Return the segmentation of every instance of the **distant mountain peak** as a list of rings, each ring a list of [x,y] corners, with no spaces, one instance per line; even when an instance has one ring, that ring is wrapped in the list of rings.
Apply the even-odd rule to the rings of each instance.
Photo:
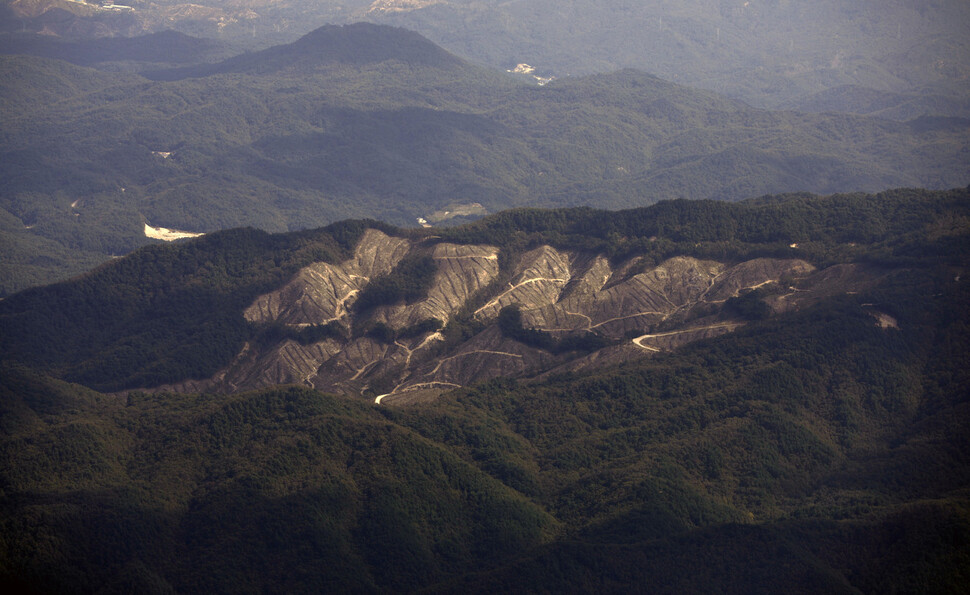
[[[346,25],[326,25],[314,30],[292,43],[234,57],[214,65],[153,72],[148,77],[158,80],[173,80],[227,73],[267,74],[284,70],[311,70],[321,65],[334,64],[365,65],[394,60],[414,65],[446,69],[462,66],[464,62],[419,34],[402,28],[366,23],[357,23]]]
[[[295,51],[304,51],[311,48],[322,52],[316,56],[323,60],[350,63],[372,63],[395,59],[400,61],[438,67],[460,65],[462,61],[416,32],[402,28],[361,22],[347,25],[326,25],[310,32],[289,46],[280,46],[290,48]]]

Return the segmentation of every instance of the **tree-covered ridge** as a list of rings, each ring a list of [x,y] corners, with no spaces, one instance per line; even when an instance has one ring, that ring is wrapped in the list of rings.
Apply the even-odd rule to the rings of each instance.
[[[723,258],[734,261],[761,255],[797,255],[818,265],[862,259],[904,262],[907,257],[919,258],[930,254],[919,252],[927,249],[958,264],[967,256],[963,238],[966,228],[970,190],[961,188],[946,192],[928,192],[918,189],[900,189],[873,194],[842,194],[823,197],[806,194],[768,196],[736,203],[686,200],[665,201],[649,207],[611,212],[586,208],[560,209],[512,209],[464,226],[434,231],[445,240],[502,245],[548,243],[562,248],[592,250],[616,257],[638,254],[655,255],[658,260],[676,254]]]
[[[873,191],[902,186],[942,188],[966,185],[969,180],[960,152],[966,143],[966,123],[956,119],[921,125],[835,114],[815,115],[757,110],[706,91],[697,91],[632,70],[605,75],[563,78],[541,88],[457,59],[415,34],[386,26],[326,27],[298,41],[205,67],[205,72],[169,72],[171,81],[152,81],[136,75],[107,73],[28,56],[0,56],[0,94],[5,116],[0,165],[0,242],[40,251],[6,250],[0,268],[0,291],[11,293],[39,276],[45,267],[63,270],[66,248],[84,254],[84,261],[124,254],[145,243],[144,224],[198,233],[248,225],[273,232],[321,226],[341,219],[371,217],[406,226],[452,204],[479,204],[490,213],[515,206],[629,208],[675,198],[734,200],[797,189],[815,192]]]

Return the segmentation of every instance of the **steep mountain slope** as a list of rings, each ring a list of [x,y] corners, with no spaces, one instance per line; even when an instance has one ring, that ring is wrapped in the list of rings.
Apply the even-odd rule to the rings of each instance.
[[[614,271],[605,256],[579,252],[564,252],[545,245],[522,254],[509,273],[507,287],[499,285],[498,247],[437,243],[431,252],[438,269],[426,297],[414,303],[382,306],[360,313],[354,306],[362,288],[381,271],[358,265],[361,260],[376,262],[390,272],[410,246],[374,230],[364,234],[354,258],[339,265],[311,265],[280,290],[260,297],[244,312],[248,321],[258,324],[283,324],[292,329],[339,324],[347,337],[355,330],[379,325],[393,336],[405,333],[406,338],[383,341],[372,332],[343,342],[339,336],[304,345],[292,338],[260,351],[247,345],[238,359],[211,382],[180,384],[178,390],[235,390],[301,382],[321,389],[358,394],[374,386],[390,387],[382,397],[391,400],[422,389],[462,386],[500,376],[518,376],[563,362],[532,346],[522,346],[495,328],[484,331],[452,351],[442,352],[438,343],[445,339],[435,326],[447,325],[472,296],[489,300],[472,311],[472,320],[485,325],[499,320],[503,307],[514,306],[522,309],[520,324],[555,338],[593,336],[604,342],[629,343],[610,351],[609,361],[620,361],[732,330],[743,323],[731,316],[697,315],[697,311],[714,314],[719,305],[741,293],[776,282],[783,277],[802,284],[798,294],[792,288],[774,297],[793,309],[815,290],[814,267],[802,260],[758,259],[728,267],[718,262],[676,257],[633,275],[631,270],[644,264],[639,258],[619,263]],[[648,333],[675,317],[690,321],[656,334]],[[425,332],[410,331],[428,319],[438,321]],[[859,283],[867,276],[861,273],[845,283]],[[423,364],[433,352],[437,356]]]
[[[970,192],[897,191],[876,196],[792,196],[737,203],[674,201],[620,213],[580,209],[510,211],[459,228],[405,233],[385,225],[350,222],[311,232],[273,236],[250,230],[217,233],[181,245],[145,248],[74,282],[18,294],[0,302],[0,583],[34,591],[240,592],[247,591],[489,592],[502,591],[947,593],[960,592],[970,567],[970,446],[966,430],[970,417],[970,288],[967,284]],[[429,314],[449,317],[441,350],[421,365],[467,359],[457,374],[486,367],[481,342],[545,363],[572,357],[563,342],[576,329],[583,331],[629,303],[637,310],[672,313],[639,343],[664,350],[585,344],[605,356],[580,370],[514,379],[504,377],[447,392],[432,401],[386,397],[378,407],[359,396],[328,395],[305,387],[276,387],[238,394],[100,393],[45,376],[37,368],[60,373],[104,350],[167,360],[187,347],[195,364],[241,320],[264,320],[238,339],[257,352],[333,343],[389,351],[435,332],[431,326],[397,327]],[[654,339],[725,315],[745,324],[731,332],[675,348]],[[616,347],[641,352],[618,366],[605,362]],[[196,346],[172,339],[209,321]],[[733,294],[785,273],[784,283]],[[364,334],[350,339],[339,326],[352,321]],[[108,373],[131,377],[133,358]],[[524,321],[572,329],[538,331]]]
[[[198,68],[157,71],[154,76],[179,80],[149,82],[142,77],[102,73],[26,56],[3,56],[0,89],[5,115],[0,164],[0,230],[6,244],[40,247],[43,251],[5,250],[0,291],[15,292],[48,268],[78,271],[81,263],[63,262],[65,249],[81,252],[84,263],[123,254],[146,242],[145,225],[196,233],[247,225],[273,231],[319,226],[347,217],[372,217],[407,225],[440,211],[490,212],[522,205],[630,208],[673,197],[736,199],[796,189],[818,192],[876,190],[901,186],[943,188],[965,185],[970,179],[963,153],[969,138],[958,120],[943,126],[918,126],[858,117],[765,112],[704,92],[698,92],[633,71],[553,82],[541,88],[462,62],[409,31],[363,24],[319,29],[297,42]]]

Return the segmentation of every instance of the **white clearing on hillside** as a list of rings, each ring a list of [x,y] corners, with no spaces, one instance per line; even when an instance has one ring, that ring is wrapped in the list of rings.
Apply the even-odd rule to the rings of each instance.
[[[899,329],[898,321],[893,317],[885,313],[876,311],[870,313],[876,320],[878,326],[883,329]]]
[[[417,10],[440,3],[436,0],[375,0],[368,9],[367,13],[404,13]]]
[[[165,241],[172,241],[180,239],[198,237],[204,235],[204,234],[169,229],[161,227],[153,227],[146,223],[144,229],[145,236],[153,239],[157,239]]]
[[[517,74],[531,74],[535,72],[535,67],[525,63],[518,63],[514,69],[508,69],[507,72]]]

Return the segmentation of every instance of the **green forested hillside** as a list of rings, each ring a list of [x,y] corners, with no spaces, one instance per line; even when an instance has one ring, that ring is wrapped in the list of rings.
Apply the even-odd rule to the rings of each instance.
[[[485,568],[551,539],[558,523],[540,507],[447,450],[383,416],[369,406],[303,390],[283,389],[225,399],[204,395],[130,396],[126,402],[55,383],[8,367],[4,370],[2,467],[0,580],[41,592],[226,592],[252,591],[291,592],[411,590],[456,573]]]
[[[966,282],[966,215],[942,216],[916,224],[924,239],[892,243],[893,228],[913,224],[902,204],[944,213],[947,199],[966,206],[965,193],[901,201],[884,210],[883,232],[874,216],[850,234],[890,243],[869,253],[887,269],[882,281],[862,294],[839,295],[806,309],[753,322],[735,333],[614,368],[528,380],[498,380],[446,394],[432,403],[395,409],[291,387],[234,395],[131,394],[113,397],[57,381],[8,361],[0,374],[0,576],[7,583],[40,591],[234,592],[407,591],[426,589],[445,592],[546,591],[959,593],[970,572],[970,445],[966,434],[970,361],[970,294]],[[550,234],[603,213],[518,211],[477,224],[520,234]],[[650,221],[671,226],[675,238],[703,234],[679,202],[655,206]],[[771,202],[696,205],[695,216],[707,208],[749,209],[742,221]],[[823,199],[793,198],[780,203],[803,216]],[[614,230],[637,219],[629,213],[614,219]],[[891,316],[895,324],[879,325],[875,311]]]
[[[706,92],[694,91],[635,71],[557,80],[541,88],[461,61],[412,32],[364,24],[324,28],[296,42],[200,68],[155,72],[156,82],[134,75],[110,74],[29,56],[0,57],[0,102],[5,110],[0,146],[0,231],[4,245],[33,247],[6,251],[0,268],[0,292],[8,294],[25,287],[146,244],[144,224],[200,233],[244,225],[272,231],[312,228],[346,218],[371,217],[406,226],[449,205],[479,203],[490,212],[514,206],[629,208],[672,198],[740,199],[775,192],[875,191],[898,186],[945,188],[965,185],[970,179],[962,153],[967,143],[965,122],[920,126],[859,117],[760,111]],[[80,253],[79,261],[64,258],[66,249]]]

